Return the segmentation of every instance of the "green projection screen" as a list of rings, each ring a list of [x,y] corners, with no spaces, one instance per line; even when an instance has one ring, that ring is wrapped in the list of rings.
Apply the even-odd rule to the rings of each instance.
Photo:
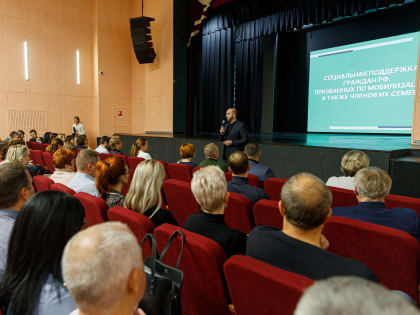
[[[308,97],[308,132],[351,133],[378,133],[411,134],[418,52],[420,31],[402,35],[310,52],[309,86]]]

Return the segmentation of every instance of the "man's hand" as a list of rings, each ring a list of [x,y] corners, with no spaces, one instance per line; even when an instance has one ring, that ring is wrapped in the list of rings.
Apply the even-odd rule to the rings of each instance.
[[[328,249],[329,245],[330,245],[328,240],[325,236],[321,234],[320,243],[321,248],[324,249]]]
[[[231,146],[232,145],[232,141],[231,140],[227,140],[223,142],[225,146]]]
[[[225,132],[225,129],[222,125],[220,129],[220,133],[222,136]]]

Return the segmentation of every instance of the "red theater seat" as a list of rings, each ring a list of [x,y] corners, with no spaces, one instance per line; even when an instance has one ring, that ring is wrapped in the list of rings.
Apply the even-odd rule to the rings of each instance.
[[[180,226],[184,225],[189,215],[195,213],[200,213],[200,207],[196,201],[192,193],[190,183],[183,181],[172,179],[168,179],[163,183],[164,192],[168,205],[169,210],[172,214]]]
[[[45,176],[39,175],[33,177],[33,184],[36,192],[38,192],[46,190],[50,190],[51,185],[54,184],[54,181],[49,178]]]
[[[388,209],[397,208],[410,208],[415,210],[420,219],[420,198],[416,198],[389,194],[386,198],[385,204]]]
[[[262,187],[261,183],[256,175],[248,174],[248,184],[257,187]],[[231,172],[227,172],[225,173],[226,181],[229,182],[232,180],[232,174]]]
[[[375,272],[381,284],[393,290],[399,290],[403,291],[409,295],[416,301],[418,301],[419,291],[418,293],[420,259],[419,261],[420,246],[417,240],[409,234],[395,229],[342,217],[332,217],[325,222],[323,233],[330,243],[328,250],[342,256],[358,260],[366,264],[369,268]]]
[[[34,150],[38,150],[42,152],[44,152],[46,148],[50,144],[45,144],[36,142],[32,142],[31,146]]]
[[[184,164],[174,163],[169,163],[167,166],[168,173],[170,179],[175,179],[184,181],[189,182],[191,182],[192,176],[192,168],[189,166]]]
[[[50,187],[51,190],[61,191],[69,194],[72,195],[76,194],[76,192],[72,189],[63,184],[59,183],[53,183]]]
[[[183,270],[183,279],[181,296],[182,298],[182,308],[183,314],[218,315],[229,315],[227,293],[224,284],[222,271],[222,267],[225,260],[225,255],[221,247],[214,241],[198,234],[183,229],[169,224],[163,224],[155,229],[154,233],[156,237],[159,254],[161,253],[165,244],[174,231],[181,230],[185,235],[185,241],[183,253],[179,269]],[[175,267],[181,245],[181,239],[178,235],[164,257],[162,262]]]
[[[252,208],[252,204],[250,200],[246,197],[236,193],[229,192],[229,198],[227,206],[225,210],[225,215],[224,217],[226,225],[233,229],[235,229],[247,234],[249,233],[254,226],[253,218],[251,214]]]
[[[44,168],[45,166],[45,164],[43,159],[42,154],[43,151],[37,150],[29,150],[30,154],[30,159],[32,160],[33,164],[42,165]]]
[[[358,202],[354,191],[335,187],[331,187],[329,186],[330,191],[331,189],[333,199],[331,207],[338,207],[357,206]]]
[[[53,173],[54,173],[55,169],[54,163],[53,160],[53,154],[49,152],[42,152],[42,156],[44,163],[45,167]]]
[[[280,194],[283,186],[287,181],[289,179],[277,178],[269,178],[265,180],[264,185],[264,189],[267,193],[269,196],[271,200],[279,201],[281,198]]]
[[[250,257],[239,255],[234,255],[224,263],[224,272],[236,314],[243,315],[268,314],[273,315],[291,315],[293,314],[297,304],[305,289],[312,285],[314,281],[305,277],[270,265]]]
[[[94,196],[83,192],[79,192],[74,195],[82,204],[84,208],[85,212],[85,218],[88,223],[88,226],[92,226],[92,225],[101,223],[108,220],[107,211],[108,207],[105,201],[100,198]]]
[[[253,209],[255,225],[259,225],[272,226],[276,227],[281,230],[283,226],[283,217],[280,212],[279,207],[279,201],[267,200],[262,200],[258,201],[254,206]]]
[[[144,161],[144,158],[137,157],[133,157],[131,156],[127,158],[127,163],[130,170],[130,176],[132,179],[132,175],[134,174],[134,172],[138,165],[139,164]]]
[[[169,177],[169,176],[167,168],[168,164],[166,161],[153,159],[155,161],[157,161],[161,163],[164,168],[165,172],[165,180],[170,178]]]

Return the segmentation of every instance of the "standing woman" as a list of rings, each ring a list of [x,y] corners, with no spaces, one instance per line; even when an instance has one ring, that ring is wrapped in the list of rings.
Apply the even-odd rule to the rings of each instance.
[[[140,139],[137,139],[135,144],[132,145],[130,153],[130,156],[133,156],[142,158],[146,160],[151,160],[152,158],[150,154],[148,152],[149,148],[149,144],[147,140],[143,138],[138,138]]]
[[[72,196],[60,191],[42,191],[30,198],[22,208],[18,215],[10,237],[6,268],[0,283],[0,300],[1,308],[6,311],[5,315],[33,315],[44,314],[67,315],[77,308],[69,292],[63,283],[61,268],[61,259],[64,248],[69,239],[83,227],[84,209],[80,202]]]
[[[77,136],[81,135],[85,135],[85,130],[83,125],[80,121],[80,118],[77,116],[75,116],[74,119],[74,124],[72,125],[73,131]]]

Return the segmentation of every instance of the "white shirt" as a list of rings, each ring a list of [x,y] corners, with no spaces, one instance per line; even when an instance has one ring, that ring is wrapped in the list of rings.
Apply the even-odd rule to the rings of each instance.
[[[73,170],[65,169],[60,169],[56,168],[54,172],[50,177],[50,179],[54,181],[56,183],[60,183],[64,185],[66,185],[73,179],[76,174],[76,172],[71,171]]]
[[[326,185],[329,186],[345,189],[352,190],[354,190],[354,177],[346,176],[342,176],[338,177],[332,176],[334,177],[331,177],[327,180]]]
[[[104,153],[109,154],[109,152],[106,148],[105,146],[101,145],[100,145],[94,150],[99,153]]]
[[[85,135],[85,131],[84,127],[82,123],[78,123],[80,124],[75,125],[77,124],[73,124],[72,127],[73,128],[75,128],[77,134],[80,135]]]
[[[152,158],[150,154],[146,152],[144,152],[140,150],[138,153],[137,157],[144,158],[146,160],[151,160]]]
[[[72,189],[77,193],[80,192],[84,192],[92,195],[98,197],[100,197],[99,193],[96,187],[96,185],[95,178],[87,174],[79,172],[77,172],[73,179],[69,182],[67,186]]]

